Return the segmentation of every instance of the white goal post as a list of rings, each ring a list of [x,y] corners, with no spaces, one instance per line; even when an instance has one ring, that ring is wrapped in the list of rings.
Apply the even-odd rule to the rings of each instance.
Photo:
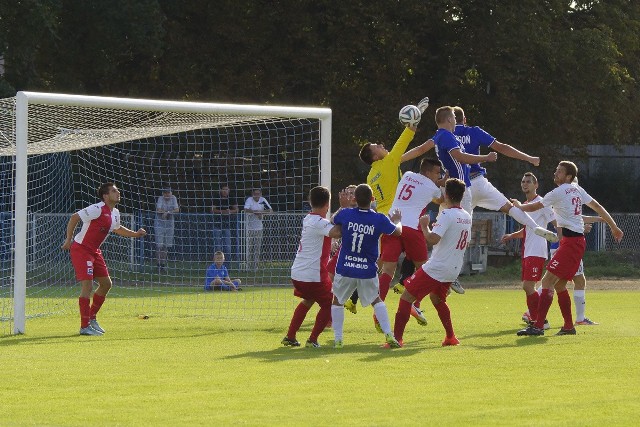
[[[269,138],[281,129],[301,127],[319,135],[319,148],[309,148],[310,156],[318,155],[318,167],[308,185],[322,185],[330,188],[331,174],[331,133],[332,111],[327,108],[247,105],[153,100],[29,92],[18,92],[15,98],[14,117],[9,110],[10,101],[0,104],[0,156],[14,157],[13,195],[14,236],[11,250],[13,283],[13,333],[24,333],[27,316],[26,310],[28,259],[34,255],[28,253],[29,231],[36,227],[35,223],[41,220],[54,221],[43,215],[34,220],[33,209],[29,204],[29,195],[34,189],[29,157],[103,147],[135,140],[144,140],[146,148],[161,143],[151,138],[173,138],[194,145],[201,144],[200,133],[223,135],[209,130],[219,128],[234,129],[224,133],[236,135],[236,129],[256,138],[256,143],[265,151],[265,138]],[[89,164],[54,166],[60,173],[79,170],[82,176],[93,177],[99,182],[109,180],[120,181],[113,171],[126,169],[130,153],[119,153],[105,172],[100,167],[99,159]],[[245,190],[269,183],[270,177],[283,175],[267,166],[255,166],[252,173],[259,178],[247,178]],[[306,167],[304,159],[295,157],[297,148],[278,150],[278,162],[285,160]],[[232,178],[222,165],[211,180],[220,183]],[[245,160],[250,161],[254,153],[249,140],[243,147]],[[138,251],[128,241],[125,251],[132,261]],[[67,214],[64,223],[74,211],[51,207],[52,214]],[[297,130],[278,138],[284,141],[295,139]],[[59,230],[60,224],[55,220],[56,233],[62,243],[64,230]],[[38,185],[45,185],[39,191],[47,191],[47,178],[39,178]],[[164,174],[162,180],[170,181],[178,172]],[[284,176],[282,182],[303,182]],[[304,173],[304,168],[291,173],[296,177]],[[295,200],[299,199],[302,188],[296,188]],[[195,216],[184,219],[185,224],[193,223]],[[306,147],[310,142],[291,142]],[[182,153],[178,152],[175,161],[182,161]],[[189,161],[198,156],[189,152]],[[198,139],[192,136],[192,132],[198,132]],[[71,182],[71,190],[78,182]],[[64,267],[71,271],[71,263]],[[135,193],[130,198],[143,196]],[[286,157],[294,152],[292,160]],[[296,210],[302,212],[302,207],[296,206]],[[187,279],[176,278],[176,282]],[[106,256],[108,266],[111,260]],[[306,122],[293,122],[299,119]],[[132,168],[138,164],[130,163]]]

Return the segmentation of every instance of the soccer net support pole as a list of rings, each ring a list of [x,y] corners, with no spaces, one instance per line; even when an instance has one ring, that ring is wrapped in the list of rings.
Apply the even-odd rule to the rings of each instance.
[[[26,316],[26,274],[27,252],[27,155],[28,129],[28,97],[20,91],[16,97],[16,155],[15,214],[14,218],[15,226],[15,241],[14,263],[15,267],[14,274],[14,334],[21,334],[25,332]]]

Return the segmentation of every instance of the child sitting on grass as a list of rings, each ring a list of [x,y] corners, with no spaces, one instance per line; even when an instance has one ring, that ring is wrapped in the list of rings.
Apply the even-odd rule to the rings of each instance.
[[[214,255],[214,262],[206,270],[204,290],[207,291],[219,290],[228,291],[239,291],[241,282],[239,279],[230,279],[226,266],[224,265],[225,257],[223,251],[217,251]]]

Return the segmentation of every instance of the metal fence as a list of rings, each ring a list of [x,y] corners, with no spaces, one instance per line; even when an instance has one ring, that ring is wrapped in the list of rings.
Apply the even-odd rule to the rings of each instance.
[[[213,219],[211,214],[194,214],[180,213],[175,215],[174,230],[174,244],[170,251],[170,259],[176,261],[211,261],[215,251],[223,248],[215,246]],[[129,264],[133,267],[153,263],[156,257],[155,232],[154,228],[155,212],[141,211],[134,214],[121,214],[121,224],[134,231],[141,227],[146,229],[148,234],[144,239],[130,239],[115,235],[109,236],[100,249],[111,262]],[[263,216],[263,235],[260,262],[289,264],[293,262],[298,245],[302,221],[306,213],[295,212],[293,213],[270,213]],[[31,214],[28,223],[28,234],[30,241],[28,245],[28,255],[29,265],[39,265],[43,261],[65,264],[68,256],[59,249],[64,239],[66,227],[70,214],[50,213],[48,214]],[[246,268],[248,249],[247,245],[248,239],[244,212],[231,216],[231,251],[225,255],[240,268]],[[3,226],[1,245],[7,246],[0,256],[9,257],[10,240],[5,244],[5,239],[10,239],[10,229]],[[2,221],[0,224],[11,225],[10,216],[7,221]]]

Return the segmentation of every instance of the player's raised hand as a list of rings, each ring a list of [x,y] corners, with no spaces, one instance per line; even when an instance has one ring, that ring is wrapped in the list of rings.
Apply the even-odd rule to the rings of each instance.
[[[518,201],[520,200],[514,199],[513,198],[509,200],[511,201],[511,202],[515,207],[520,208],[522,206],[520,202]]]
[[[145,229],[143,228],[139,228],[136,233],[136,237],[142,237],[146,235],[147,233]]]
[[[530,157],[528,161],[528,162],[534,166],[538,167],[540,163],[540,158],[538,157]]]
[[[486,157],[486,161],[490,162],[494,162],[497,161],[497,153],[495,152],[490,152],[484,157]]]
[[[391,221],[395,224],[396,224],[401,221],[401,219],[402,215],[400,210],[399,209],[395,209],[389,216]]]
[[[424,97],[417,105],[417,106],[420,110],[421,113],[424,113],[427,108],[428,108],[429,104],[429,99],[428,97]]]

